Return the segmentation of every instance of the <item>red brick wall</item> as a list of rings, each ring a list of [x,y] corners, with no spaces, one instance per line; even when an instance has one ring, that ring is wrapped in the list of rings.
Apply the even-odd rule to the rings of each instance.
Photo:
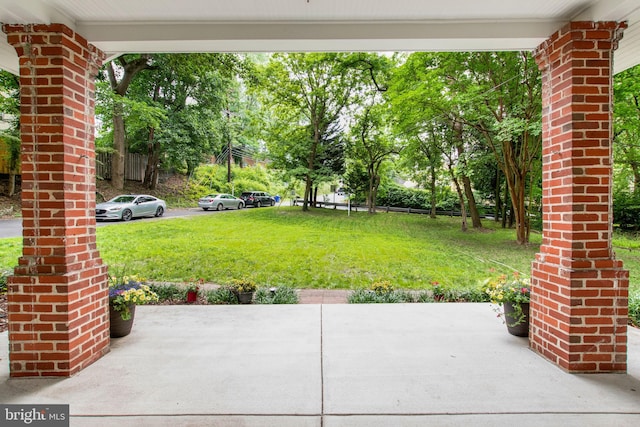
[[[104,55],[63,24],[46,25],[4,25],[3,30],[18,53],[20,64],[22,171],[23,254],[9,284],[8,303],[9,316],[10,368],[12,376],[68,376],[87,366],[109,350],[108,294],[106,270],[96,249],[95,228],[94,78]]]
[[[530,344],[533,349],[568,371],[583,372],[626,371],[628,272],[622,269],[622,263],[616,259],[611,247],[612,229],[612,134],[611,121],[612,99],[612,63],[613,51],[625,25],[613,22],[573,22],[557,32],[537,49],[536,58],[543,74],[543,243],[532,268],[532,286]]]

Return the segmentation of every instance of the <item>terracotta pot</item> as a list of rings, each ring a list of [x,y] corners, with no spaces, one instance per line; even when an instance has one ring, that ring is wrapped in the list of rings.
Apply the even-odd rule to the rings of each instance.
[[[506,325],[509,333],[515,336],[524,337],[528,337],[529,325],[529,313],[530,303],[524,303],[520,304],[524,315],[524,319],[521,323],[515,324],[518,320],[518,316],[514,314],[515,310],[511,302],[504,302],[503,305]]]
[[[242,292],[238,294],[238,299],[241,305],[242,304],[251,304],[253,298],[254,292]]]
[[[135,304],[131,304],[129,308],[131,315],[130,319],[126,320],[123,320],[120,312],[116,311],[110,303],[110,337],[115,338],[123,337],[129,335],[132,328],[135,315]]]

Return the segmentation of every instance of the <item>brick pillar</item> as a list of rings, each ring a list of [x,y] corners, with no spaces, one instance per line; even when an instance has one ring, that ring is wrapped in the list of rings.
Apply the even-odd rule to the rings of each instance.
[[[96,249],[95,230],[94,78],[104,55],[63,24],[46,25],[4,25],[3,30],[19,55],[21,105],[23,254],[9,282],[8,305],[10,368],[11,376],[71,376],[109,351],[108,295],[106,270]]]
[[[626,372],[627,356],[628,272],[622,269],[622,263],[616,259],[612,249],[612,66],[613,52],[626,25],[614,22],[573,22],[557,32],[536,50],[536,59],[543,74],[543,241],[532,267],[532,287],[530,344],[531,348],[566,370],[572,372]]]

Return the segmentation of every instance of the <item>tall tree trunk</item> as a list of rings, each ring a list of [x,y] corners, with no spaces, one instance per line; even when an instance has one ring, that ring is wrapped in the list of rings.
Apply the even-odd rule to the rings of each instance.
[[[501,226],[504,230],[507,226],[507,210],[511,205],[507,184],[505,183],[503,202],[501,209],[502,211],[502,219]],[[510,211],[508,212],[512,212],[512,208],[508,210]]]
[[[317,148],[319,144],[320,138],[320,133],[317,123],[314,126],[314,130],[313,141],[307,164],[308,170],[306,177],[305,196],[304,194],[303,206],[302,211],[309,211],[309,199],[311,196],[313,183],[311,175],[314,171],[317,152]]]
[[[368,182],[367,194],[366,199],[367,211],[370,215],[375,212],[374,203],[374,193],[375,177],[375,173],[372,166],[370,164],[367,168]]]
[[[501,186],[501,182],[500,175],[501,173],[499,168],[496,168],[495,184],[494,189],[494,197],[496,201],[495,206],[494,213],[495,219],[493,221],[498,222],[502,212],[503,215],[503,208],[502,206],[503,202],[501,198],[500,188]]]
[[[155,130],[150,127],[147,148],[147,165],[145,171],[144,183],[146,187],[152,190],[156,188],[158,180],[159,158],[160,160],[160,144],[154,139]]]
[[[482,228],[482,224],[473,193],[470,179],[467,174],[468,166],[464,155],[465,153],[462,129],[462,123],[457,121],[453,123],[456,135],[456,148],[458,153],[458,157],[464,168],[461,172],[464,190],[469,206],[469,210],[472,220],[472,228]]]
[[[124,190],[125,174],[125,155],[126,151],[125,136],[125,127],[124,118],[122,112],[122,105],[117,103],[114,107],[113,120],[113,143],[114,153],[112,154],[111,175],[111,182],[113,187],[119,190]]]
[[[472,228],[482,228],[482,225],[480,216],[472,189],[470,178],[466,175],[462,175],[462,181],[463,185],[465,194],[469,205],[469,211],[472,221]]]
[[[634,193],[636,194],[640,194],[640,168],[639,164],[635,162],[630,162],[630,166],[632,170],[633,176]]]
[[[112,157],[111,180],[114,187],[120,190],[124,189],[125,175],[125,165],[126,143],[125,123],[123,113],[123,106],[121,102],[117,100],[114,102],[113,121],[113,141],[114,153]],[[145,69],[149,69],[153,68],[149,63],[150,55],[144,55],[129,62],[122,56],[117,59],[124,72],[119,82],[113,65],[113,61],[106,67],[110,83],[111,89],[119,96],[124,97],[131,82],[137,73]]]
[[[13,168],[10,172],[9,177],[9,185],[8,192],[9,197],[15,195],[16,191],[16,174]]]
[[[449,162],[448,168],[458,196],[461,213],[461,227],[462,231],[467,231],[468,227],[467,226],[467,215],[464,197],[464,194],[460,185],[455,175],[452,164]]]
[[[431,180],[430,184],[431,190],[431,203],[430,218],[435,219],[436,217],[437,194],[436,193],[437,188],[436,186],[437,182],[435,169],[433,166],[431,169]]]

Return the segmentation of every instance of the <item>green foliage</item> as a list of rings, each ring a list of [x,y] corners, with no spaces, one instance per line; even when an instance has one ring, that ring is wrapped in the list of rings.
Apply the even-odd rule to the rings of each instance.
[[[622,190],[628,192],[630,188],[640,188],[640,148],[637,143],[640,138],[640,105],[638,101],[638,93],[640,93],[640,67],[636,66],[615,75],[613,88],[614,96],[614,142],[613,146],[615,167],[614,172],[614,178],[616,185],[614,192],[618,198],[625,198],[617,194],[618,190]]]
[[[256,283],[252,280],[248,278],[243,278],[241,279],[232,279],[229,286],[234,292],[238,293],[242,293],[255,292],[257,287]]]
[[[265,108],[263,121],[264,125],[263,138],[266,142],[275,168],[285,171],[287,181],[304,180],[306,184],[305,196],[307,200],[312,187],[331,181],[343,171],[344,139],[341,135],[344,120],[343,113],[354,103],[363,86],[364,76],[375,75],[369,68],[363,67],[362,61],[367,54],[323,53],[291,53],[272,55],[267,65],[260,69],[258,84],[254,86]]]
[[[113,123],[114,111],[121,111],[125,121],[127,151],[149,154],[155,165],[161,164],[164,169],[190,173],[208,156],[220,153],[222,147],[231,142],[236,145],[256,145],[248,118],[247,109],[255,108],[240,90],[239,75],[250,75],[251,66],[243,55],[210,53],[180,54],[125,55],[105,65],[105,69],[116,68],[114,75],[122,75],[126,69],[144,72],[132,72],[133,78],[127,90],[120,88],[117,96],[111,82],[106,80],[102,72],[96,86],[96,113],[103,126],[96,140],[97,147],[111,147],[113,143]],[[137,63],[145,63],[143,67],[131,67]]]
[[[263,167],[258,166],[241,168],[236,166],[232,166],[232,184],[227,183],[227,170],[226,166],[214,165],[202,165],[195,169],[185,194],[188,199],[195,201],[204,195],[219,192],[234,194],[238,196],[245,191],[272,191],[276,186],[267,172]]]
[[[268,288],[258,288],[255,294],[254,304],[297,304],[299,300],[296,290],[289,286],[281,286],[279,287],[275,287],[273,292]]]
[[[19,172],[20,157],[21,151],[21,142],[20,138],[5,132],[0,132],[0,143],[6,147],[3,147],[6,152],[5,159],[10,170],[15,172]]]
[[[8,114],[9,116],[4,119],[6,120],[11,116],[12,118],[8,132],[17,136],[19,130],[20,106],[19,77],[12,74],[7,71],[0,70],[0,113]]]
[[[381,281],[377,282],[373,282],[369,289],[375,293],[377,294],[381,294],[390,293],[394,291],[394,288],[392,284],[388,281]]]
[[[385,303],[410,303],[414,302],[414,297],[410,292],[403,290],[394,290],[386,292],[376,292],[375,290],[367,289],[357,289],[350,294],[348,298],[348,303],[353,304],[362,304]]]
[[[640,229],[640,191],[636,194],[621,190],[614,193],[613,214],[613,222],[621,228],[627,230],[636,230]]]
[[[0,272],[0,295],[5,294],[7,294],[6,293],[8,289],[8,278],[12,273],[13,272],[6,270],[4,270]]]
[[[236,295],[231,288],[223,286],[219,288],[205,291],[205,297],[208,303],[216,305],[229,304],[229,305],[238,304],[238,299]]]
[[[406,188],[393,184],[381,188],[378,199],[378,205],[382,206],[386,206],[427,210],[431,208],[431,195],[429,191],[420,189],[410,188]],[[437,195],[437,209],[446,211],[459,210],[459,205],[457,197],[449,187],[442,187]]]
[[[513,243],[513,230],[504,229],[492,222],[487,222],[483,231],[461,233],[456,219],[441,216],[434,220],[422,215],[409,215],[402,213],[384,213],[372,216],[364,213],[325,209],[316,209],[304,214],[298,207],[283,207],[247,209],[223,215],[205,215],[161,221],[138,221],[97,228],[97,244],[105,263],[109,265],[124,265],[155,282],[181,283],[185,277],[203,277],[207,283],[225,284],[243,274],[263,286],[289,286],[296,288],[354,289],[367,287],[373,282],[381,279],[388,280],[400,289],[428,290],[435,280],[447,289],[460,291],[478,289],[481,281],[502,264],[527,274],[537,251],[541,236],[532,233],[533,244],[521,247]],[[630,290],[640,289],[640,249],[636,238],[628,233],[622,237],[618,232],[613,239],[617,257],[630,272]],[[12,270],[22,252],[22,237],[0,239],[0,269]]]
[[[480,289],[444,289],[441,294],[433,289],[413,291],[401,290],[392,290],[385,292],[378,292],[373,289],[366,289],[362,288],[354,291],[348,296],[348,303],[423,303],[444,302],[488,302],[489,298],[487,294]]]
[[[185,288],[172,283],[167,283],[165,284],[148,284],[152,291],[158,295],[158,299],[160,303],[167,302],[175,303],[184,301],[186,297],[186,290]]]
[[[378,198],[378,205],[383,206],[422,209],[430,209],[430,192],[424,190],[407,188],[395,185],[390,185],[380,191]]]
[[[635,292],[630,292],[629,297],[629,318],[632,324],[640,328],[640,290],[636,290]]]

